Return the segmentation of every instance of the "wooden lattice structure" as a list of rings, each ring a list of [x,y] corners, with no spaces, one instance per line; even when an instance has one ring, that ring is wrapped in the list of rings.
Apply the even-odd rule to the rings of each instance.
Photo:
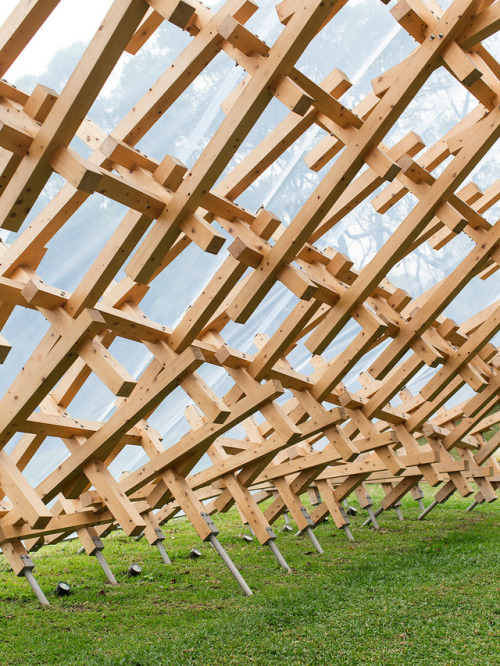
[[[500,304],[496,271],[500,265],[500,222],[488,221],[486,213],[500,200],[500,179],[481,189],[467,178],[500,136],[500,66],[482,43],[500,28],[500,0],[453,0],[446,12],[433,0],[398,0],[388,12],[414,38],[415,50],[400,63],[375,77],[370,91],[351,109],[340,100],[350,86],[348,77],[331,63],[331,74],[319,84],[302,73],[296,63],[320,30],[331,31],[348,0],[284,0],[275,7],[284,29],[271,46],[244,26],[258,7],[249,0],[228,0],[215,14],[196,0],[116,0],[60,93],[39,84],[30,95],[2,78],[0,82],[0,222],[3,229],[21,233],[0,248],[0,322],[3,327],[17,308],[29,308],[50,324],[0,402],[0,547],[16,575],[25,575],[43,604],[46,600],[32,575],[30,552],[76,532],[88,555],[97,555],[111,583],[114,578],[102,556],[102,536],[119,526],[129,535],[144,535],[168,563],[161,525],[183,511],[202,540],[213,543],[247,595],[252,593],[220,545],[212,517],[235,504],[261,544],[268,544],[282,566],[288,568],[274,541],[273,523],[284,514],[321,549],[312,529],[327,516],[352,539],[343,502],[354,492],[375,528],[380,511],[395,508],[408,491],[421,503],[420,480],[437,488],[433,506],[456,492],[484,503],[497,499],[500,469],[493,455],[500,444],[499,433],[487,443],[483,434],[499,420],[500,356],[492,340],[500,329]],[[248,73],[223,104],[225,117],[190,168],[168,153],[160,161],[134,148],[222,50]],[[124,51],[135,54],[166,20],[191,36],[186,48],[110,133],[103,130],[87,114]],[[72,294],[46,282],[39,268],[48,244],[94,192],[119,203],[125,209],[123,218]],[[305,158],[313,173],[329,165],[317,186],[287,225],[265,207],[251,212],[237,199],[314,125],[325,132]],[[392,145],[384,139],[433,72],[444,67],[474,98],[473,110],[431,147],[412,131]],[[327,232],[374,193],[373,208],[380,217],[410,193],[416,202],[373,258],[359,271],[348,256],[320,242]],[[224,257],[179,322],[153,321],[140,306],[150,286],[163,271],[174,274],[188,248]],[[387,279],[390,269],[425,243],[441,249],[460,234],[470,238],[470,251],[444,279],[416,298]],[[21,0],[0,31],[0,77],[7,71],[57,5],[59,0]],[[273,334],[255,336],[253,354],[229,345],[226,326],[244,327],[279,281],[297,300]],[[178,386],[184,392],[188,432],[168,445],[147,419]],[[98,377],[115,397],[115,409],[104,421],[89,421],[73,411],[71,404],[91,375]],[[454,322],[442,312],[476,276],[491,283],[493,304],[465,321]],[[273,97],[289,109],[284,119],[221,179],[224,171]],[[34,488],[22,472],[49,436],[62,439],[69,454]],[[117,338],[131,340],[151,354],[146,368],[135,378],[108,350]],[[143,451],[149,461],[117,479],[108,467],[128,444]],[[27,226],[23,224],[54,171],[66,182]],[[201,376],[205,366],[216,366],[226,377],[230,390],[219,396]],[[359,375],[360,391],[347,390],[343,380],[369,354],[371,362]],[[357,328],[340,353],[329,354],[329,346],[352,321]],[[432,375],[414,396],[404,386],[426,366]],[[299,345],[309,354],[309,376],[293,366],[293,353]],[[368,483],[382,483],[386,498],[374,513]],[[467,384],[473,396],[451,408],[453,396]],[[87,158],[70,145],[76,136],[88,145]],[[4,362],[12,345],[0,336],[0,356]],[[306,490],[315,509],[309,514],[299,498]],[[212,463],[203,470],[192,471],[206,453]],[[272,497],[264,512],[258,505]]]

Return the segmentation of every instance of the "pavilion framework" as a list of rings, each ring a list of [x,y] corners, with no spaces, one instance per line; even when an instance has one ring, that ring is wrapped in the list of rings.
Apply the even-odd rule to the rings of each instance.
[[[274,522],[285,514],[321,553],[313,528],[327,516],[352,540],[345,502],[354,492],[374,528],[382,511],[396,509],[407,492],[422,506],[421,518],[456,492],[479,503],[497,500],[500,472],[494,453],[500,446],[500,432],[487,441],[485,435],[500,419],[500,354],[492,341],[500,329],[500,299],[465,321],[454,321],[442,313],[474,277],[489,281],[500,266],[500,226],[484,216],[500,199],[500,178],[481,189],[468,177],[500,136],[500,66],[482,43],[500,28],[500,0],[454,0],[445,11],[433,0],[400,0],[387,10],[415,41],[415,50],[400,63],[374,78],[371,91],[352,109],[341,101],[351,84],[345,73],[335,68],[320,84],[305,76],[295,64],[320,30],[330,30],[348,0],[284,0],[275,7],[284,29],[270,46],[244,26],[258,7],[250,0],[229,0],[215,13],[196,0],[115,0],[61,92],[38,84],[30,94],[0,79],[0,227],[20,234],[0,247],[0,326],[4,326],[16,308],[32,308],[49,327],[0,401],[0,548],[16,575],[25,576],[42,603],[48,603],[32,572],[31,552],[76,532],[86,553],[97,556],[110,583],[116,581],[103,556],[103,537],[118,526],[129,535],[144,535],[169,564],[162,525],[183,511],[201,540],[212,543],[247,596],[252,591],[222,547],[213,518],[235,505],[261,545],[269,547],[285,571],[289,565],[275,544]],[[222,50],[248,73],[223,104],[224,118],[190,169],[169,153],[159,161],[134,148]],[[87,115],[122,53],[136,54],[165,20],[190,34],[191,42],[109,134]],[[51,240],[94,192],[123,205],[123,218],[72,294],[46,282],[37,270]],[[314,173],[328,165],[320,182],[287,225],[265,207],[251,212],[236,200],[313,125],[322,128],[322,137],[305,157]],[[383,140],[436,69],[445,68],[476,99],[473,109],[431,147],[412,131],[392,146]],[[176,326],[151,320],[140,304],[159,273],[175,273],[188,246],[225,257]],[[317,241],[377,191],[371,203],[380,217],[408,194],[416,203],[364,268],[357,270],[350,257]],[[416,298],[387,279],[390,269],[426,242],[438,251],[460,234],[470,238],[470,250],[449,274]],[[59,0],[21,0],[0,30],[0,77],[5,74],[57,5]],[[277,281],[295,295],[295,304],[272,334],[255,335],[253,355],[230,346],[224,331],[229,322],[242,326],[262,307]],[[185,392],[188,431],[173,445],[147,423],[152,413],[178,387]],[[89,421],[72,411],[72,401],[93,374],[114,395],[115,409],[105,421]],[[289,109],[284,119],[230,171],[222,175],[273,96]],[[61,438],[69,455],[34,488],[22,473],[48,437]],[[147,367],[135,378],[113,355],[109,348],[117,338],[126,338],[151,353]],[[149,462],[117,479],[108,467],[128,444],[143,451]],[[28,226],[23,224],[54,171],[66,182]],[[231,389],[219,396],[201,376],[207,364],[226,372]],[[359,376],[360,391],[347,390],[344,379],[369,352],[371,363]],[[328,347],[352,321],[356,329],[341,352],[332,356]],[[309,376],[293,367],[292,352],[300,345],[309,352]],[[412,395],[405,385],[426,366],[431,376],[418,393]],[[381,483],[386,497],[375,511],[369,493],[369,483]],[[436,488],[435,501],[424,510],[419,482]],[[91,155],[85,158],[70,145],[76,136],[87,144]],[[454,395],[467,384],[473,396],[452,407]],[[0,335],[0,358],[5,361],[12,345]],[[192,471],[206,453],[212,463],[201,471]],[[300,498],[307,491],[314,509],[307,512]]]

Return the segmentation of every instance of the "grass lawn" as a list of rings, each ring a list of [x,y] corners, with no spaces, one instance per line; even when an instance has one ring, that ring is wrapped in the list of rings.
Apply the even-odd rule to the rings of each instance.
[[[500,664],[500,531],[499,508],[496,503],[464,513],[471,499],[454,498],[431,513],[427,521],[417,522],[418,506],[408,497],[403,502],[404,523],[399,521],[393,511],[380,517],[380,533],[360,525],[367,515],[360,510],[351,527],[357,543],[352,544],[328,522],[319,526],[315,532],[326,553],[319,557],[307,538],[281,533],[282,518],[275,527],[278,546],[293,570],[292,575],[281,571],[269,549],[241,541],[242,529],[236,511],[214,518],[221,531],[220,539],[254,591],[254,596],[246,599],[213,549],[207,544],[200,544],[190,525],[183,518],[165,527],[166,547],[174,563],[169,567],[162,564],[158,552],[144,541],[136,542],[117,532],[106,539],[104,553],[120,584],[116,588],[107,585],[96,559],[77,554],[78,541],[43,549],[34,555],[36,576],[53,605],[46,610],[38,605],[25,579],[17,579],[0,557],[0,665],[71,664],[85,665],[216,664],[454,664]],[[73,595],[58,599],[51,591],[60,580],[71,583]],[[128,578],[125,573],[133,561],[144,568],[141,578]],[[187,554],[194,545],[202,551],[202,559],[190,560]],[[373,487],[371,496],[380,498],[378,487]]]

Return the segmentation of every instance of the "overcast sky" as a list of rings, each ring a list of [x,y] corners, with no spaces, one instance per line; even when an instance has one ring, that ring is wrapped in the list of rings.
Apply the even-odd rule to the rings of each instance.
[[[29,73],[35,75],[43,73],[57,50],[68,46],[77,41],[88,42],[94,34],[102,18],[112,3],[112,0],[61,0],[59,4],[41,29],[28,45],[6,76],[7,80],[13,82],[19,77]],[[17,4],[19,0],[0,0],[0,27]],[[217,4],[218,0],[204,0],[205,5],[211,7]]]
[[[12,81],[23,75],[28,73],[36,75],[43,72],[57,50],[78,41],[88,42],[93,35],[106,11],[111,4],[111,0],[87,0],[80,2],[73,0],[62,0],[42,28],[32,40],[15,63],[7,73],[6,78]],[[0,24],[2,24],[17,4],[18,0],[0,0]]]

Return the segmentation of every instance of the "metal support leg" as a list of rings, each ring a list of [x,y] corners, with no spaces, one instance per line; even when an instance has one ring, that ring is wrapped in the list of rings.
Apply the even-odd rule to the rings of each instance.
[[[82,548],[81,546],[77,552],[77,555],[80,555],[85,553],[85,549],[82,545]]]
[[[470,512],[480,503],[476,500],[475,500],[467,507],[466,512]]]
[[[108,581],[112,585],[117,585],[117,582],[108,564],[103,555],[101,550],[96,550],[95,556],[101,567]]]
[[[370,506],[368,512],[369,514],[369,518],[361,525],[364,526],[368,525],[372,522],[373,518],[373,517],[377,517],[382,513],[384,509],[380,506],[374,513]],[[376,529],[378,529],[378,522],[377,525]]]
[[[290,523],[290,520],[288,511],[284,511],[284,518],[285,524],[283,528],[282,527],[282,532],[289,532],[293,531],[293,529]]]
[[[422,513],[425,509],[425,506],[423,502],[422,498],[418,498],[417,501],[420,510]]]
[[[343,517],[346,522],[346,525],[350,525],[351,523],[350,519],[348,515],[342,506],[339,506],[339,509]]]
[[[311,527],[307,526],[305,530],[314,547],[317,551],[319,554],[323,554],[324,552],[315,535]]]
[[[395,506],[394,509],[397,516],[400,521],[403,521],[404,519],[403,515],[399,506]]]
[[[438,504],[437,500],[435,500],[418,516],[417,520],[423,520]]]
[[[380,528],[378,522],[371,506],[367,507],[367,512],[372,524],[372,526],[375,530],[379,530]]]
[[[354,542],[355,540],[353,536],[348,525],[344,525],[343,528],[343,530],[349,542]]]
[[[211,544],[220,556],[235,579],[238,583],[245,596],[252,596],[253,593],[230,558],[227,553],[214,534],[210,534],[209,539]]]
[[[349,507],[348,506],[347,500],[344,500],[343,505],[339,506],[339,509],[343,517],[346,522],[342,527],[346,536],[349,541],[354,542],[354,538],[350,530],[350,526],[351,522],[344,508],[345,506]]]
[[[271,551],[280,565],[287,573],[291,573],[291,569],[283,557],[273,539],[270,539],[267,543]]]
[[[139,541],[144,537],[145,533],[144,529],[134,540],[138,542]]]
[[[171,565],[171,561],[166,551],[162,541],[158,540],[155,544],[158,550],[163,561],[166,565]]]
[[[26,568],[23,572],[24,577],[25,577],[33,591],[40,603],[44,606],[50,606],[50,604],[42,590],[33,575],[31,569]]]

